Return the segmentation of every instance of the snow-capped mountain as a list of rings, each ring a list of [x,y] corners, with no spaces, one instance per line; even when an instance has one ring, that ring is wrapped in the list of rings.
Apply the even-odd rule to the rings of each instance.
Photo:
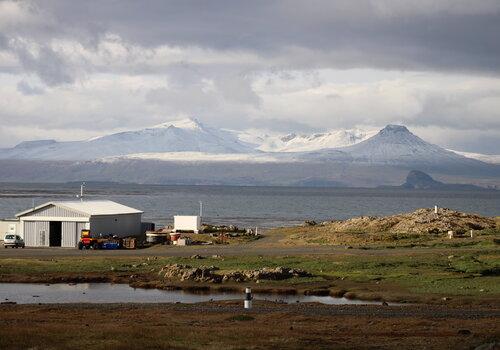
[[[477,161],[470,159],[423,140],[409,131],[405,126],[397,125],[387,125],[374,136],[368,139],[354,145],[342,148],[342,151],[349,154],[355,162],[359,162],[371,164],[389,164],[393,165],[420,164],[436,165],[457,164],[467,164],[477,162]]]
[[[242,141],[254,144],[258,150],[266,152],[308,152],[349,146],[360,142],[369,138],[377,133],[377,131],[365,131],[358,129],[340,129],[323,133],[307,134],[300,134],[292,133],[284,135],[264,133],[258,130],[252,130],[239,133],[238,136]]]
[[[414,135],[405,126],[389,125],[379,131],[365,131],[357,129],[343,130],[333,130],[323,133],[307,134],[280,134],[253,130],[239,131],[219,129],[205,125],[194,119],[183,119],[138,130],[116,133],[81,141],[59,142],[52,140],[25,141],[10,149],[0,149],[0,159],[67,160],[71,161],[102,160],[106,163],[129,159],[138,159],[180,162],[225,162],[232,161],[254,163],[328,161],[354,163],[402,165],[421,164],[459,164],[471,165],[470,161],[476,162],[473,157],[485,162],[481,155],[453,152],[427,142]]]
[[[23,142],[10,149],[4,149],[0,154],[0,158],[7,159],[67,160],[89,160],[113,156],[120,156],[130,154],[157,152],[202,152],[210,154],[225,153],[249,153],[254,152],[253,146],[240,141],[233,133],[209,127],[204,125],[195,119],[185,119],[177,121],[165,123],[141,130],[122,132],[82,141],[64,142],[58,142],[50,140]]]
[[[370,138],[370,132],[346,130],[310,135],[282,135],[259,133],[253,131],[239,132],[208,127],[193,119],[186,119],[139,130],[117,133],[82,141],[60,142],[45,140],[23,142],[13,148],[0,150],[0,181],[57,182],[86,180],[91,181],[115,181],[160,184],[272,185],[311,186],[353,186],[372,187],[382,185],[399,185],[409,170],[418,170],[430,173],[442,182],[449,178],[452,182],[471,183],[493,188],[500,187],[500,166],[465,157],[427,142],[412,133],[404,126],[388,125]]]

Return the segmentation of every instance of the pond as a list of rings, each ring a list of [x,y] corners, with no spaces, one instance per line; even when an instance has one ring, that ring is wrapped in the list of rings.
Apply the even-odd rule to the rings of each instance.
[[[165,290],[133,288],[126,284],[96,283],[66,284],[39,284],[17,283],[0,283],[0,302],[15,302],[19,304],[58,303],[178,303],[193,303],[223,300],[244,300],[244,293],[226,292],[214,292],[192,293],[180,290]],[[267,294],[253,293],[254,300],[264,300],[288,303],[307,302],[315,302],[332,305],[355,304],[377,304],[381,302],[373,302],[347,299],[342,297],[297,295]]]

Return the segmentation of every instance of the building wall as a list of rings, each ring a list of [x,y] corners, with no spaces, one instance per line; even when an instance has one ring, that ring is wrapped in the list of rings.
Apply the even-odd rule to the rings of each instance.
[[[8,234],[19,234],[19,221],[17,220],[0,220],[0,240],[3,240],[5,235]]]
[[[50,221],[35,221],[23,220],[23,236],[26,246],[35,247],[42,247],[49,246],[50,230]],[[89,223],[85,222],[62,221],[62,233],[61,247],[76,247],[79,241],[81,230],[87,227]]]
[[[81,226],[88,222],[89,218],[81,213],[56,206],[50,205],[20,217],[20,224],[19,233],[24,239],[26,246],[32,246],[37,247],[49,246],[50,224],[51,221],[58,221],[62,222],[61,232],[62,236],[61,247],[76,247],[79,240],[81,229],[76,228],[79,224]]]
[[[174,230],[177,231],[192,231],[196,233],[201,229],[201,220],[200,216],[174,216]]]
[[[49,246],[50,224],[51,221],[58,221],[62,222],[62,234],[61,247],[76,247],[80,238],[81,230],[85,228],[90,229],[93,235],[111,235],[124,236],[137,235],[141,233],[141,213],[135,214],[107,215],[89,217],[67,209],[55,206],[49,206],[28,214],[25,216],[21,216],[18,230],[18,234],[24,238],[26,246],[39,247]]]
[[[26,246],[38,247],[49,246],[49,237],[50,221],[22,221],[23,225],[23,236]]]
[[[29,216],[42,217],[88,217],[78,212],[73,211],[60,207],[52,205],[49,206],[44,208],[40,209],[29,214],[31,215]]]
[[[107,215],[105,216],[92,216],[90,219],[90,230],[93,235],[116,235],[122,237],[141,234],[141,218],[142,214],[138,213],[138,214]]]

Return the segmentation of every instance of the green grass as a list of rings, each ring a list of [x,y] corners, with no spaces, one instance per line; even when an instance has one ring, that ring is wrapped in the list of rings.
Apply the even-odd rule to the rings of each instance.
[[[83,275],[87,273],[98,273],[115,274],[124,273],[148,275],[152,278],[157,278],[157,273],[163,265],[178,263],[194,266],[211,265],[217,266],[221,271],[248,270],[269,267],[283,266],[303,269],[314,274],[314,277],[289,279],[284,281],[269,282],[270,285],[299,286],[303,284],[334,282],[340,279],[361,284],[378,282],[394,284],[415,293],[446,293],[452,295],[483,295],[500,294],[500,250],[494,249],[459,249],[433,252],[423,249],[408,251],[403,249],[389,255],[369,255],[358,252],[351,255],[298,256],[270,257],[249,256],[197,259],[169,257],[155,259],[139,258],[114,258],[98,257],[47,259],[0,259],[0,278],[18,274],[32,276],[59,274]]]

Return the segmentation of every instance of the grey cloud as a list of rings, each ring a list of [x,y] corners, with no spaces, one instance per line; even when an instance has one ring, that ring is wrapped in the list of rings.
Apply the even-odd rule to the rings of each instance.
[[[494,90],[451,94],[447,91],[430,93],[423,99],[421,112],[417,114],[408,121],[409,125],[424,126],[438,126],[466,130],[500,130],[500,120],[498,117],[498,110],[483,111],[479,113],[473,111],[470,106],[485,98],[493,98],[500,101],[500,89]]]
[[[119,6],[114,2],[90,1],[70,2],[69,1],[40,1],[40,7],[51,13],[60,24],[63,35],[71,36],[86,33],[94,39],[107,32],[116,33],[129,42],[151,47],[163,44],[183,46],[191,45],[219,49],[241,49],[254,51],[265,57],[286,55],[289,48],[296,47],[314,51],[315,55],[304,61],[300,57],[288,56],[284,63],[292,66],[296,64],[312,67],[368,67],[398,69],[419,69],[481,71],[498,72],[500,65],[500,43],[496,36],[500,31],[500,6],[491,1],[467,4],[475,9],[468,11],[464,2],[443,1],[439,7],[427,0],[418,6],[409,6],[404,12],[400,3],[393,4],[396,10],[387,15],[386,11],[381,11],[380,3],[367,0],[361,1],[220,1],[121,1]],[[57,35],[50,29],[48,36]]]
[[[54,86],[67,83],[73,83],[75,79],[74,69],[66,62],[63,56],[54,51],[50,48],[45,46],[40,47],[37,55],[31,52],[21,44],[16,46],[15,51],[19,60],[26,71],[36,73],[41,80],[48,86]]]
[[[24,94],[25,95],[39,95],[44,93],[44,89],[40,87],[31,85],[27,82],[23,80],[21,80],[17,85],[17,90]]]
[[[216,96],[212,93],[203,91],[200,86],[192,85],[192,86],[179,89],[174,89],[162,88],[152,89],[146,93],[145,98],[146,102],[161,106],[164,114],[167,115],[175,115],[180,113],[185,115],[196,116],[201,114],[205,114],[210,110],[212,111],[217,108]]]
[[[248,124],[249,128],[266,129],[284,133],[305,132],[303,133],[326,131],[321,129],[312,127],[311,126],[301,122],[271,118],[257,118],[249,121]],[[238,124],[233,127],[238,127]]]
[[[463,132],[462,135],[453,140],[448,141],[447,145],[443,145],[449,148],[454,149],[459,151],[483,153],[488,154],[498,154],[500,149],[500,140],[497,132],[482,133],[474,132]]]
[[[9,74],[16,73],[17,90],[26,95],[41,93],[44,88],[28,84],[26,76],[37,75],[46,86],[74,85],[65,90],[75,103],[88,101],[75,82],[87,74],[102,73],[115,76],[145,75],[165,77],[165,87],[149,86],[145,76],[143,87],[130,87],[140,95],[120,110],[115,104],[125,101],[127,92],[103,93],[91,100],[101,106],[90,112],[84,108],[69,109],[69,115],[45,115],[46,127],[64,128],[80,124],[82,128],[99,127],[135,126],[163,116],[192,115],[215,125],[233,125],[237,127],[265,127],[283,132],[314,131],[306,123],[336,127],[351,127],[357,124],[376,124],[381,119],[371,113],[370,105],[356,115],[318,116],[318,111],[328,115],[327,107],[312,106],[310,111],[298,111],[280,108],[264,116],[263,102],[266,89],[272,90],[273,74],[288,82],[287,89],[302,91],[328,83],[312,77],[300,76],[297,80],[310,82],[307,87],[303,84],[294,85],[295,75],[290,70],[313,71],[318,68],[371,68],[379,70],[407,70],[453,74],[498,76],[500,72],[500,2],[493,0],[470,1],[466,0],[421,0],[412,2],[381,0],[323,0],[259,0],[249,1],[219,0],[207,1],[199,0],[99,1],[39,0],[28,5],[30,22],[1,28],[0,49],[13,52],[19,61],[19,67],[0,67]],[[403,122],[417,126],[437,126],[464,129],[472,128],[500,130],[498,113],[491,108],[480,115],[472,114],[468,107],[482,98],[500,96],[500,90],[485,92],[483,87],[478,94],[448,95],[447,86],[440,93],[429,93],[422,87],[422,111],[413,117],[401,116]],[[87,60],[77,52],[60,51],[54,43],[59,39],[77,43],[89,51],[85,54],[97,56],[102,44],[111,33],[132,48],[134,53],[119,62],[100,57]],[[196,64],[189,61],[189,56],[157,57],[151,59],[141,51],[153,52],[161,45],[197,51]],[[261,97],[253,90],[252,82],[259,73],[270,77]],[[342,103],[338,94],[330,92],[320,104]],[[239,62],[236,55],[226,60],[220,58],[240,51],[251,58]],[[34,120],[39,116],[11,116],[4,112],[0,117]],[[203,61],[203,52],[198,48],[205,48],[216,56]],[[438,90],[440,74],[435,74],[436,80],[431,83]],[[29,45],[39,48],[39,53],[34,54]],[[55,92],[59,89],[47,89],[46,93]]]
[[[248,78],[236,75],[236,76],[227,75],[219,78],[216,81],[216,85],[221,92],[225,99],[238,103],[252,105],[258,107],[261,102],[260,98],[251,87],[251,83]]]

